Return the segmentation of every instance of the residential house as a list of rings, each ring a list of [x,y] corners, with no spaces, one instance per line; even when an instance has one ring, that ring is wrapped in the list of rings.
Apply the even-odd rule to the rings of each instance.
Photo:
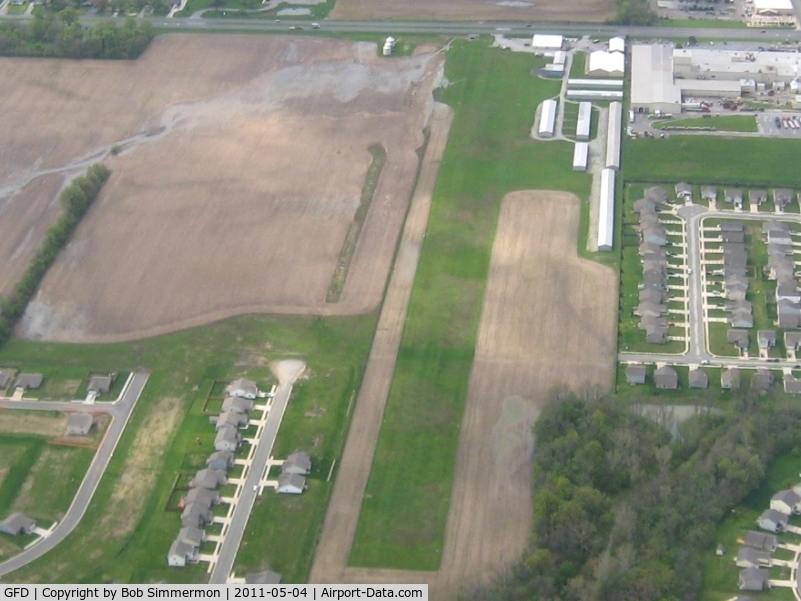
[[[227,482],[227,473],[223,470],[215,470],[207,468],[198,471],[196,475],[190,483],[190,486],[209,489],[215,489]]]
[[[721,232],[721,238],[723,243],[732,243],[743,244],[745,241],[745,237],[744,232]]]
[[[801,346],[801,332],[785,332],[784,336],[785,346],[788,350],[792,349],[793,350],[798,351]]]
[[[296,474],[281,474],[278,479],[278,485],[276,489],[276,492],[284,494],[301,494],[306,486],[305,478],[303,476]]]
[[[247,415],[230,411],[226,411],[217,416],[210,417],[210,422],[214,423],[217,431],[226,428],[237,429],[246,427],[249,421]]]
[[[766,202],[767,202],[768,196],[767,190],[757,189],[753,189],[749,191],[749,200],[752,205],[756,205],[758,206]]]
[[[167,562],[170,567],[185,567],[187,563],[198,561],[199,555],[199,546],[195,546],[182,540],[176,539],[172,544],[168,552]]]
[[[668,241],[666,231],[663,226],[659,225],[645,224],[641,226],[641,237],[643,242],[660,246],[664,246],[668,244]]]
[[[757,336],[758,345],[760,349],[768,349],[774,347],[776,343],[776,332],[772,330],[759,330]]]
[[[0,389],[6,389],[10,383],[12,379],[12,373],[7,370],[0,370]]]
[[[787,525],[789,520],[789,515],[774,509],[768,509],[756,520],[761,529],[771,532],[782,532]]]
[[[112,380],[109,375],[102,376],[91,376],[87,390],[91,393],[100,394],[106,394],[110,391]]]
[[[721,388],[728,390],[740,388],[740,374],[737,368],[732,367],[722,371],[721,374]]]
[[[675,191],[677,199],[688,201],[692,201],[693,190],[691,185],[685,182],[678,182],[675,187]]]
[[[796,283],[793,279],[792,281],[780,281],[776,289],[776,301],[787,300],[796,303],[801,302],[801,294]]]
[[[286,474],[309,475],[311,468],[311,460],[308,454],[300,451],[296,451],[287,457],[282,466],[282,473]]]
[[[736,207],[742,207],[743,198],[743,194],[741,190],[737,189],[724,189],[724,201],[727,203],[732,204]]]
[[[767,570],[759,568],[752,567],[741,570],[739,577],[738,584],[740,590],[749,591],[761,591],[769,588],[769,573]]]
[[[255,399],[258,394],[258,389],[256,383],[251,380],[243,378],[238,378],[229,384],[226,388],[226,392],[231,396],[248,398],[249,399]]]
[[[16,536],[33,532],[36,526],[35,521],[27,517],[21,513],[12,513],[0,523],[0,532]]]
[[[781,512],[788,515],[801,513],[801,496],[792,489],[786,489],[775,494],[771,499],[770,504],[770,508]]]
[[[653,344],[664,344],[668,342],[668,333],[667,326],[653,325],[649,325],[644,328],[646,332],[646,342]]]
[[[717,197],[717,188],[713,186],[701,186],[701,198],[709,202],[716,201]]]
[[[632,209],[635,214],[641,215],[647,213],[656,213],[656,205],[655,201],[649,198],[642,198],[635,201],[632,205]]]
[[[646,376],[647,370],[645,365],[640,365],[630,364],[626,366],[625,372],[627,383],[631,385],[644,384],[646,383]]]
[[[66,435],[71,436],[84,436],[88,435],[93,425],[93,417],[90,413],[78,412],[74,412],[67,415]]]
[[[224,399],[222,407],[222,412],[247,413],[253,409],[253,400],[242,397],[228,397]]]
[[[744,224],[740,221],[725,220],[720,222],[718,227],[721,232],[744,232]]]
[[[216,451],[228,451],[235,452],[238,448],[241,442],[241,437],[238,431],[231,428],[224,428],[219,430],[215,438],[214,447]]]
[[[753,316],[751,312],[745,309],[733,310],[730,315],[727,316],[727,321],[735,328],[753,328]]]
[[[207,465],[210,469],[221,470],[229,470],[234,464],[235,459],[234,454],[230,451],[216,451],[211,455],[207,461]]]
[[[745,546],[760,550],[763,550],[771,552],[775,551],[778,545],[778,540],[775,535],[752,530],[747,532],[743,542]]]
[[[655,270],[649,270],[644,272],[643,277],[643,281],[640,285],[640,289],[647,289],[659,291],[663,291],[666,290],[665,279],[665,275]]]
[[[780,209],[783,209],[792,202],[793,198],[793,191],[789,189],[774,189],[774,199],[776,207]]]
[[[784,392],[790,394],[801,394],[801,378],[797,378],[791,374],[786,374],[783,379],[784,387]]]
[[[27,390],[36,389],[40,387],[43,381],[43,374],[39,373],[33,373],[29,374],[22,374],[18,375],[14,383],[14,388],[17,389]]]
[[[642,316],[648,316],[657,317],[666,314],[668,309],[666,304],[657,304],[647,301],[638,304],[633,311],[635,315]]]
[[[209,507],[205,507],[198,503],[188,503],[184,508],[181,516],[182,526],[185,527],[201,528],[213,521],[213,515]]]
[[[736,566],[741,568],[760,567],[767,567],[771,566],[771,555],[769,552],[755,549],[750,547],[740,547],[736,560]]]
[[[801,324],[801,304],[783,299],[777,302],[778,327],[784,329],[797,329]]]
[[[654,379],[657,389],[668,390],[674,390],[678,388],[678,377],[675,369],[669,366],[664,366],[654,370]]]
[[[765,392],[772,386],[774,381],[772,373],[768,370],[762,369],[758,369],[756,373],[752,376],[751,383],[751,388],[756,391],[761,392]]]
[[[657,203],[666,203],[668,199],[668,195],[666,191],[661,186],[657,186],[647,188],[644,192],[645,197],[652,200]]]
[[[739,329],[729,329],[727,332],[727,340],[729,344],[734,344],[741,353],[747,351],[749,344],[749,334],[747,330]]]
[[[190,489],[184,498],[184,506],[195,503],[202,507],[209,508],[220,503],[221,499],[219,492],[216,490],[200,487],[196,487]]]
[[[708,386],[708,377],[706,373],[700,369],[691,369],[689,372],[689,388],[696,389],[706,389]]]
[[[662,291],[655,290],[649,289],[644,289],[639,291],[639,302],[648,302],[658,304],[663,304],[666,299],[666,294]]]

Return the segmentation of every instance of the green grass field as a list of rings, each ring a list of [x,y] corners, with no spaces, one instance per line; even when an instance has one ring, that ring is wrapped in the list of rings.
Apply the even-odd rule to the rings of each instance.
[[[768,186],[801,187],[801,171],[789,166],[801,163],[801,140],[756,138],[726,138],[714,136],[672,136],[668,139],[630,139],[624,136],[623,147],[624,178],[628,181],[657,182],[671,182],[686,181],[690,183]]]
[[[271,360],[302,357],[309,367],[290,403],[277,442],[277,454],[298,448],[307,449],[325,474],[314,473],[303,511],[278,503],[269,490],[254,512],[245,537],[239,563],[243,568],[281,567],[286,582],[305,582],[310,559],[328,499],[327,471],[340,449],[347,424],[347,405],[358,387],[375,326],[375,313],[357,317],[337,318],[244,316],[165,336],[115,345],[74,345],[11,340],[0,352],[0,365],[18,362],[54,367],[63,365],[88,370],[119,371],[142,367],[153,372],[83,520],[70,536],[70,544],[60,545],[44,557],[7,577],[18,582],[206,582],[206,565],[200,564],[180,570],[166,566],[166,553],[181,524],[177,514],[165,510],[177,478],[192,469],[212,451],[213,429],[202,409],[215,381],[247,374],[265,386],[274,381],[268,369]],[[161,437],[146,468],[136,472],[124,469],[135,442],[143,433],[142,424],[158,415],[164,399],[176,399],[180,413],[179,427]],[[142,493],[140,508],[128,519],[128,499],[119,492],[145,474],[154,474],[154,484]],[[275,534],[291,530],[304,544],[281,547],[282,558],[276,559]],[[304,417],[308,408],[319,408],[318,417]],[[0,485],[0,507],[4,491]]]
[[[560,82],[533,78],[529,72],[543,64],[543,60],[486,47],[486,43],[457,41],[449,51],[446,74],[451,84],[440,97],[455,109],[455,118],[441,168],[384,419],[350,559],[351,565],[433,570],[439,566],[453,478],[456,450],[500,201],[508,191],[540,188],[572,191],[585,200],[589,192],[589,176],[572,172],[572,147],[569,143],[531,141],[529,133],[538,103],[558,93]]]
[[[654,127],[658,129],[683,128],[713,128],[718,131],[729,132],[757,132],[758,128],[754,115],[726,115],[662,121],[654,123]]]
[[[747,27],[746,23],[739,21],[709,18],[689,18],[685,19],[659,19],[659,26],[670,27],[697,28],[712,28],[739,29]]]

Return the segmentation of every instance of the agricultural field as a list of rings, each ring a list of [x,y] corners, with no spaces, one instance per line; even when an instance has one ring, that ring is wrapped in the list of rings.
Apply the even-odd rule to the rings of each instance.
[[[325,39],[247,36],[169,36],[158,37],[142,58],[134,63],[29,61],[0,61],[1,79],[21,82],[5,96],[3,118],[25,123],[6,141],[18,170],[0,169],[9,188],[37,180],[41,170],[79,164],[81,157],[103,155],[114,173],[64,252],[49,271],[21,323],[20,332],[26,338],[71,341],[120,341],[193,326],[245,312],[306,313],[353,313],[371,311],[379,302],[415,177],[433,85],[441,66],[441,56],[421,50],[411,57],[382,61],[373,45]],[[348,258],[339,301],[326,303],[341,256]],[[366,181],[376,155],[369,148],[381,147],[387,158],[376,181]],[[347,237],[355,215],[366,214],[358,237]],[[105,110],[127,115],[125,120],[104,121]],[[72,120],[48,120],[46,115],[76,112]],[[20,242],[7,248],[9,255],[23,256]],[[27,229],[49,220],[32,216]],[[169,83],[147,96],[154,81]],[[39,214],[53,203],[43,196]],[[51,138],[61,141],[51,148],[43,142]],[[18,227],[0,224],[16,235]],[[28,244],[35,236],[19,234]],[[102,104],[101,115],[91,107]]]
[[[505,20],[567,22],[602,22],[614,18],[616,13],[616,4],[609,0],[581,0],[577,2],[560,2],[553,0],[537,3],[528,1],[516,2],[486,2],[482,0],[436,0],[432,1],[420,0],[387,0],[380,2],[368,0],[337,0],[330,18],[337,19],[367,20],[372,19],[456,20]]]
[[[348,406],[359,385],[375,324],[375,313],[354,317],[243,316],[165,336],[109,345],[47,343],[13,339],[0,350],[0,364],[79,365],[110,371],[137,366],[152,373],[84,518],[70,537],[70,543],[58,546],[43,558],[5,577],[11,582],[207,582],[206,565],[200,564],[180,571],[166,566],[166,553],[181,524],[177,515],[166,510],[178,476],[196,467],[193,456],[209,454],[213,432],[204,409],[214,384],[247,374],[266,387],[275,381],[269,365],[277,359],[296,358],[306,361],[307,369],[292,398],[276,443],[276,452],[285,453],[300,447],[308,448],[320,469],[312,473],[311,487],[302,512],[281,503],[269,490],[254,511],[256,530],[247,529],[237,566],[246,569],[281,568],[287,582],[304,582],[308,575],[309,550],[314,546],[329,492],[328,471],[339,452],[347,426]],[[293,529],[303,545],[285,549],[280,561],[275,555],[275,534],[283,528]],[[268,525],[260,522],[267,516],[276,520]]]
[[[540,100],[554,95],[560,83],[531,78],[528,74],[541,59],[505,53],[478,43],[456,42],[450,52],[445,74],[452,83],[440,97],[455,109],[456,115],[434,198],[383,424],[350,559],[351,566],[441,571],[435,581],[447,581],[451,591],[461,576],[472,574],[480,563],[483,575],[520,551],[519,540],[509,546],[498,537],[477,537],[476,547],[446,546],[445,527],[454,496],[454,467],[468,461],[458,451],[460,437],[487,437],[497,415],[459,425],[470,397],[471,375],[483,308],[488,311],[485,291],[501,201],[512,190],[563,188],[585,199],[589,192],[589,176],[572,172],[570,144],[533,142],[528,136],[535,109]],[[583,201],[561,230],[560,240],[575,253],[575,225],[587,209]],[[483,489],[487,475],[459,466],[467,471],[458,491]],[[351,573],[363,577],[409,578],[411,573],[353,569]],[[612,378],[614,307],[609,317],[608,384]],[[477,522],[461,523],[448,531],[470,532]],[[493,501],[480,495],[478,502],[490,512]],[[564,207],[573,205],[569,195],[556,195]],[[614,304],[614,277],[610,274],[610,302]],[[520,395],[534,394],[522,383]],[[570,289],[570,277],[565,273],[565,290]],[[526,409],[524,420],[534,419]],[[562,376],[554,373],[554,385]]]

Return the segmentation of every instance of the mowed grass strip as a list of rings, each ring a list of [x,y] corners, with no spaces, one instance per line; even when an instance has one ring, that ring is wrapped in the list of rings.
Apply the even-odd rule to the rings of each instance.
[[[625,179],[629,181],[654,182],[671,182],[686,181],[692,183],[715,184],[801,187],[801,170],[794,167],[801,162],[801,140],[789,139],[704,136],[674,136],[667,139],[623,139],[623,159]]]
[[[551,189],[571,191],[584,200],[589,195],[590,176],[572,172],[572,144],[564,142],[534,142],[528,137],[538,103],[558,93],[560,82],[531,77],[530,72],[545,63],[540,59],[489,48],[479,42],[457,42],[450,48],[445,71],[451,84],[439,98],[454,108],[455,118],[440,172],[381,431],[349,563],[358,566],[432,570],[440,564],[454,473],[459,435],[500,203],[506,192],[527,189]]]
[[[661,129],[680,128],[684,127],[689,128],[714,128],[715,130],[727,132],[757,132],[758,128],[755,115],[724,115],[722,116],[714,116],[683,119],[664,121],[654,123],[654,128]]]

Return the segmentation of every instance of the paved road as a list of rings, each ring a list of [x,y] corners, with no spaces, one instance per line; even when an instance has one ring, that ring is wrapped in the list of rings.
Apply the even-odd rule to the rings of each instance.
[[[251,465],[240,496],[232,517],[227,534],[222,544],[218,558],[209,580],[209,584],[225,584],[230,574],[249,518],[258,493],[257,489],[274,444],[296,377],[300,375],[300,371],[292,380],[281,382],[275,393],[265,426],[254,453]]]
[[[87,409],[111,414],[112,420],[89,468],[67,512],[50,536],[16,556],[0,564],[0,576],[22,567],[45,554],[61,542],[80,522],[102,477],[136,403],[147,381],[149,374],[141,372],[135,374],[121,399],[114,403],[106,403],[90,406],[73,403],[62,403],[42,401],[0,401],[0,408],[14,408],[36,410],[66,410]]]
[[[618,356],[619,361],[652,363],[659,362],[681,365],[697,365],[707,361],[710,366],[736,366],[746,368],[765,367],[773,369],[785,367],[793,367],[801,362],[784,360],[774,361],[759,360],[754,358],[742,359],[731,357],[722,357],[711,354],[708,347],[708,332],[703,307],[704,300],[702,295],[706,269],[701,265],[700,242],[702,220],[708,217],[764,221],[768,219],[801,223],[801,214],[753,213],[741,213],[728,210],[710,210],[700,205],[692,205],[679,208],[677,213],[686,220],[687,236],[687,264],[694,272],[688,276],[689,294],[689,329],[691,337],[688,352],[683,355],[673,355],[654,353],[621,352]]]

